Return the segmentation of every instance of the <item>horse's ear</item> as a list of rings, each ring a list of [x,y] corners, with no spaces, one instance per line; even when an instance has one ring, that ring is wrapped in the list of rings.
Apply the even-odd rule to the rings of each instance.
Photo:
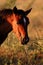
[[[14,12],[18,11],[17,10],[16,5],[13,9]]]
[[[32,8],[28,9],[30,10],[25,11],[25,15],[27,15],[31,12]]]

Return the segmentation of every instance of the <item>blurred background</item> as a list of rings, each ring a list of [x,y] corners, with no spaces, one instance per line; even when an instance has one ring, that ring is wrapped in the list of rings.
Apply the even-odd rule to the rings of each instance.
[[[14,5],[15,6],[19,9],[21,9],[25,11],[31,8],[32,8],[31,12],[26,16],[29,18],[30,24],[28,26],[28,30],[27,28],[28,34],[28,35],[30,39],[28,43],[29,44],[23,45],[17,40],[17,39],[14,33],[11,31],[8,35],[6,39],[0,47],[0,65],[9,65],[7,64],[12,65],[43,65],[43,0],[0,0],[0,10],[1,10],[5,8],[9,8],[13,9]]]

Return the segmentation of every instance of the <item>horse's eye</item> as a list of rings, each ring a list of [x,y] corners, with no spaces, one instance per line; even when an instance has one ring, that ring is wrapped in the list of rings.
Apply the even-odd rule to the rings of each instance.
[[[21,17],[23,16],[19,15],[19,19],[23,18]]]

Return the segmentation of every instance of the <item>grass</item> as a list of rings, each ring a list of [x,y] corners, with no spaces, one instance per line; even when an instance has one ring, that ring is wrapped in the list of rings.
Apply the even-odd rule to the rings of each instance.
[[[35,4],[35,2],[34,3],[33,2],[27,7],[26,8],[31,7],[32,6],[33,8],[31,12],[29,15],[30,18],[29,19],[31,19],[30,22],[28,29],[29,31],[28,31],[29,37],[30,37],[30,40],[27,45],[22,45],[22,44],[20,44],[20,42],[17,39],[14,33],[12,31],[8,34],[8,36],[5,41],[3,42],[3,44],[0,46],[0,65],[43,65],[43,33],[42,32],[40,33],[39,29],[42,31],[43,28],[41,27],[42,25],[39,25],[39,21],[41,24],[43,23],[42,20],[43,20],[43,17],[41,18],[41,15],[43,14],[41,11],[42,14],[40,14],[39,10],[37,10],[37,8],[36,8],[36,11],[35,11],[34,7],[36,7],[37,4]],[[2,8],[13,8],[15,5],[16,0],[7,0],[6,4]],[[36,31],[38,29],[38,34],[39,34],[40,38],[38,38],[38,35],[36,34],[37,32]],[[42,10],[41,8],[43,8],[40,6],[40,9]],[[38,3],[39,1],[37,1]],[[22,6],[21,4],[20,6]],[[35,27],[37,28],[35,29]],[[33,3],[33,6],[32,6]],[[36,22],[36,21],[38,21]],[[35,0],[36,1],[36,0]],[[34,32],[33,32],[34,31]],[[40,33],[40,34],[39,33]]]

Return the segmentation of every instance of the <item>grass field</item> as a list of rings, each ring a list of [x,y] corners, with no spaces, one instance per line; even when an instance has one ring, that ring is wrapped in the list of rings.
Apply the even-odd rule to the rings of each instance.
[[[13,8],[15,6],[19,9],[27,10],[31,8],[32,8],[32,11],[28,14],[27,18],[28,17],[30,21],[30,24],[28,26],[28,35],[30,39],[28,43],[29,44],[24,45],[20,44],[20,43],[15,36],[15,34],[11,31],[8,35],[6,39],[0,47],[0,65],[43,65],[43,0],[6,0],[2,1],[0,0],[0,9],[7,8]]]

